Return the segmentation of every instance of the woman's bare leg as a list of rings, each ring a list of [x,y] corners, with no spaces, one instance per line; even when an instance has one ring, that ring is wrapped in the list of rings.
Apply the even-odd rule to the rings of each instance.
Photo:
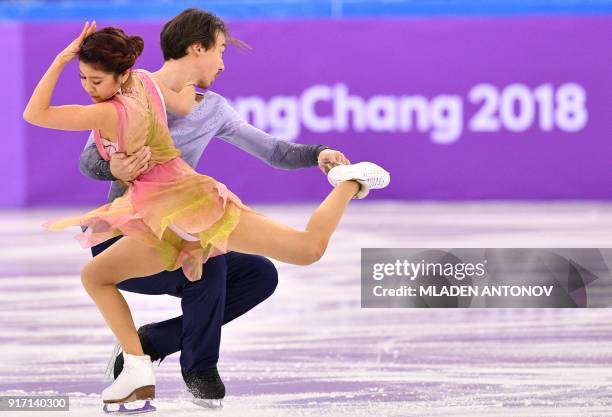
[[[306,265],[318,261],[325,251],[329,240],[336,228],[348,204],[359,189],[359,183],[352,181],[346,181],[339,184],[327,197],[315,211],[311,217],[304,232],[297,230],[256,213],[246,211],[242,213],[239,224],[230,236],[228,243],[228,250],[261,255],[273,258],[283,262],[300,265]]]
[[[123,237],[103,252],[88,262],[82,270],[82,284],[95,303],[126,353],[137,355],[144,355],[129,308],[124,298],[116,287],[117,283],[130,278],[145,277],[161,272],[165,269],[156,250],[141,243],[129,237]]]
[[[353,181],[345,181],[336,187],[313,213],[305,231],[300,231],[255,213],[246,211],[242,213],[239,224],[231,235],[228,244],[228,249],[245,253],[253,253],[271,257],[284,262],[303,265],[313,263],[321,257],[348,204],[359,188],[359,184]],[[129,237],[124,237],[86,264],[82,272],[83,285],[98,307],[106,321],[126,353],[137,355],[144,355],[136,330],[129,307],[116,287],[117,283],[130,278],[145,277],[164,271],[164,267],[156,250],[145,245]]]

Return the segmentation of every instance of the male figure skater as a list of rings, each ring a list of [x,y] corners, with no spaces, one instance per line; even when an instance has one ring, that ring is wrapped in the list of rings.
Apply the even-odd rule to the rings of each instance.
[[[231,252],[211,259],[204,265],[204,278],[195,282],[188,281],[181,270],[165,271],[150,277],[126,280],[117,285],[119,289],[144,294],[167,294],[180,297],[183,315],[158,323],[147,324],[137,330],[145,353],[154,361],[181,350],[180,362],[182,374],[187,387],[198,405],[220,408],[226,390],[217,370],[222,325],[242,315],[270,296],[274,291],[278,282],[277,271],[271,262],[264,257]],[[192,112],[184,118],[168,113],[170,132],[185,161],[195,168],[205,148],[213,137],[219,137],[277,168],[289,169],[350,163],[343,154],[321,145],[303,145],[291,143],[271,136],[244,121],[229,105],[223,97],[211,91],[195,96]],[[207,89],[224,69],[222,54],[231,38],[223,21],[214,15],[199,9],[187,9],[166,23],[160,36],[161,46],[165,62],[161,68],[151,75],[157,81],[178,92],[188,80],[196,80],[199,87]],[[131,156],[115,152],[110,162],[102,160],[91,135],[79,161],[82,174],[95,179],[113,181],[108,198],[109,202],[126,192],[122,182],[131,181],[145,171],[150,154],[146,148]],[[124,358],[119,354],[111,364],[115,378],[121,372]],[[114,238],[91,249],[95,257],[120,238]]]

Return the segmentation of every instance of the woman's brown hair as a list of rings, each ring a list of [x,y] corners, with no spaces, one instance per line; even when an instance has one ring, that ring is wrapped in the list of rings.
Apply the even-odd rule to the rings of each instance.
[[[81,46],[78,53],[79,60],[91,65],[100,70],[117,75],[121,74],[134,66],[136,60],[141,54],[144,48],[144,42],[142,38],[137,36],[127,36],[122,29],[111,27],[107,27],[95,32],[86,39]]]

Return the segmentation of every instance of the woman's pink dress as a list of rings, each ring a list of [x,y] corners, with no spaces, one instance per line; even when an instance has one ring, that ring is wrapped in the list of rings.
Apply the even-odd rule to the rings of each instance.
[[[144,146],[149,146],[151,150],[149,169],[130,184],[125,194],[112,202],[80,216],[45,223],[47,230],[58,231],[70,226],[86,226],[88,230],[76,236],[83,247],[91,247],[118,235],[129,236],[149,246],[156,248],[167,270],[174,270],[182,267],[185,274],[192,281],[199,280],[202,274],[202,264],[210,257],[227,252],[227,239],[239,222],[241,210],[249,210],[225,185],[208,176],[199,174],[180,158],[180,152],[175,146],[168,130],[166,113],[160,92],[148,73],[136,69],[133,73],[136,88],[129,94],[115,95],[110,101],[114,104],[119,118],[118,138],[115,144],[117,151],[131,155]],[[111,160],[106,148],[108,142],[100,137],[99,131],[93,131],[98,150],[105,160]]]

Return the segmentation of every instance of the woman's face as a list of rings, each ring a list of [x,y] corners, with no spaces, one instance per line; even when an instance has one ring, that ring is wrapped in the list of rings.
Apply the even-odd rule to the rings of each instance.
[[[120,89],[124,78],[122,75],[116,76],[112,73],[108,73],[95,68],[89,64],[79,61],[79,74],[83,88],[95,103],[103,102],[114,96]]]

